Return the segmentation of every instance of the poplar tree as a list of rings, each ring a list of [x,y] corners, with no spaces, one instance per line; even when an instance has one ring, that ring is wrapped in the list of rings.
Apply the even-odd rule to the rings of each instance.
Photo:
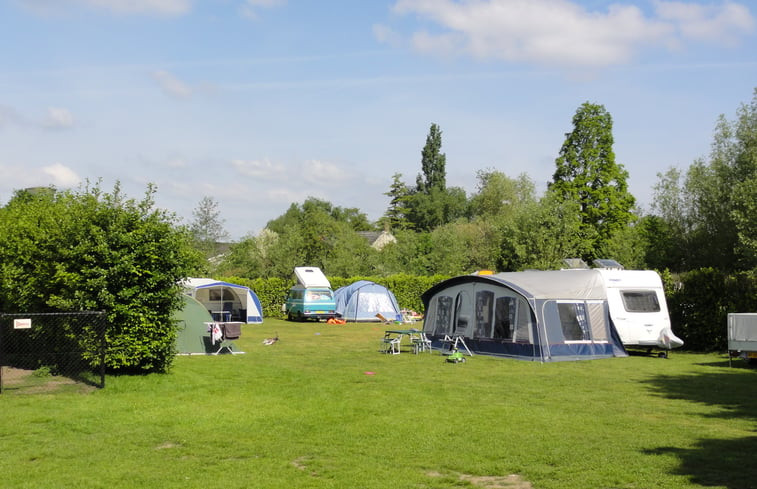
[[[409,196],[407,203],[408,210],[407,216],[414,229],[421,231],[429,231],[465,215],[467,211],[467,198],[463,189],[458,187],[446,188],[446,155],[441,152],[442,142],[442,132],[437,124],[432,123],[423,148],[421,152],[421,161],[422,173],[417,176],[415,189]]]
[[[422,173],[417,176],[416,183],[418,192],[428,194],[433,189],[446,190],[446,155],[441,153],[442,139],[442,132],[437,124],[432,123],[422,153],[421,166],[422,164]]]

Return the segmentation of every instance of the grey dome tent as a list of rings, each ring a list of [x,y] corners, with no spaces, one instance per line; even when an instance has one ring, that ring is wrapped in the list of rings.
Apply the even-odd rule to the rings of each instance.
[[[455,277],[433,286],[422,295],[425,308],[424,331],[435,347],[443,346],[445,337],[462,337],[471,352],[542,362],[620,357],[628,356],[610,318],[607,298],[603,280],[599,270],[581,270],[533,271],[490,274],[477,274]]]
[[[370,281],[362,280],[340,288],[334,292],[337,314],[343,319],[349,321],[378,321],[378,313],[390,320],[401,319],[401,311],[394,294],[385,287]]]

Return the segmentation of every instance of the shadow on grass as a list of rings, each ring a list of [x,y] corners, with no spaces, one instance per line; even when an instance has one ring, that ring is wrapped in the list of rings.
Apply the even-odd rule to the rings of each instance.
[[[692,448],[664,447],[646,451],[649,455],[664,454],[675,454],[681,463],[676,471],[678,475],[690,476],[693,482],[703,486],[721,486],[730,489],[740,489],[757,488],[757,436],[749,436],[741,438],[719,439],[703,438]],[[755,397],[757,390],[757,373],[752,369],[737,368],[726,373],[714,372],[695,375],[659,376],[645,382],[660,395],[668,398],[692,401],[719,408],[706,416],[727,419],[742,418],[757,422],[757,403]]]
[[[691,477],[691,482],[703,486],[711,486],[724,487],[730,489],[744,489],[757,488],[757,465],[754,460],[757,453],[757,436],[736,439],[723,440],[719,439],[701,439],[695,447],[685,449],[673,447],[663,447],[643,452],[650,455],[673,454],[679,458],[680,464],[675,474]]]

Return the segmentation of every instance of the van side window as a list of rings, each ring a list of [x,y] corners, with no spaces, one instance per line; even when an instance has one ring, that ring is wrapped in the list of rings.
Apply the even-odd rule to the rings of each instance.
[[[625,310],[628,312],[660,312],[660,304],[655,290],[646,290],[636,291],[621,291],[621,295]]]

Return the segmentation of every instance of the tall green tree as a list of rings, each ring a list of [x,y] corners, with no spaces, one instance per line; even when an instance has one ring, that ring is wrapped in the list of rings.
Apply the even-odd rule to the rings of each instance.
[[[441,152],[442,142],[442,132],[437,124],[432,123],[427,136],[426,141],[421,153],[421,158],[422,174],[418,175],[416,181],[417,191],[421,193],[428,193],[434,188],[442,190],[446,189],[446,155]]]
[[[446,188],[446,155],[441,152],[442,142],[442,132],[437,124],[432,123],[424,146],[421,152],[421,161],[422,173],[418,174],[415,187],[404,200],[407,206],[406,216],[412,228],[421,231],[429,231],[437,227],[451,222],[460,217],[468,217],[468,202],[464,190],[459,187]]]
[[[391,229],[403,229],[410,228],[412,225],[407,217],[409,212],[408,203],[411,193],[410,189],[407,186],[401,179],[402,173],[395,173],[392,177],[392,183],[388,192],[384,193],[390,200],[388,207],[380,222],[385,224]]]
[[[558,196],[564,200],[577,203],[580,209],[582,234],[587,237],[593,237],[593,241],[582,254],[582,258],[589,259],[596,258],[599,251],[612,237],[614,233],[624,228],[634,219],[633,211],[635,198],[628,192],[627,183],[628,174],[622,165],[616,162],[613,149],[612,118],[603,106],[586,102],[578,108],[572,120],[573,130],[567,134],[556,162],[556,169],[549,187]]]

